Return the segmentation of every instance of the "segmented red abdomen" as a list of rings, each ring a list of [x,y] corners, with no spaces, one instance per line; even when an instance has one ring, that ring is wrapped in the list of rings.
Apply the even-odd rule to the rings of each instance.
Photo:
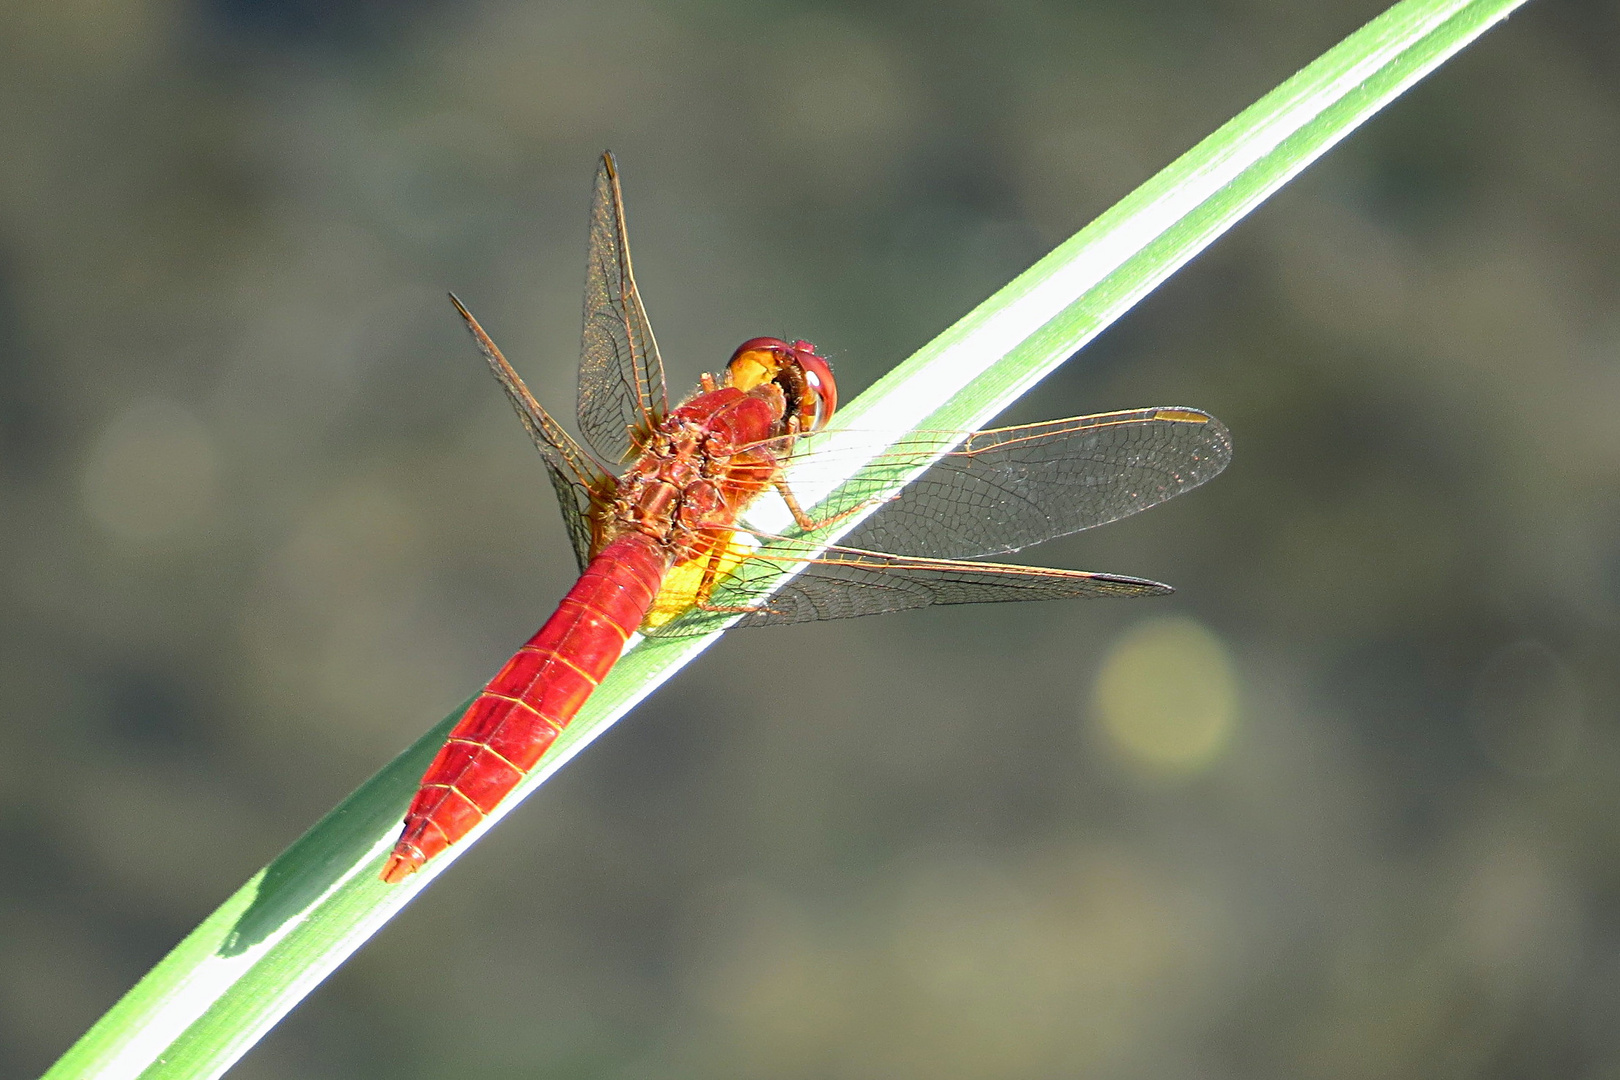
[[[470,831],[534,766],[618,659],[626,640],[645,617],[668,569],[668,557],[650,537],[632,532],[613,541],[596,556],[551,617],[486,686],[459,721],[427,771],[406,816],[404,831],[383,871],[383,880],[396,884]]]

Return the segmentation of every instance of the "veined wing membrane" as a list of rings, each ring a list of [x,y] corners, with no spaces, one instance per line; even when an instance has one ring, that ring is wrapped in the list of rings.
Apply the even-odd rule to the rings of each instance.
[[[1220,423],[1201,411],[1183,408],[1152,408],[975,432],[894,496],[883,496],[895,480],[931,461],[941,436],[922,434],[891,446],[818,507],[813,515],[826,521],[877,499],[879,507],[837,545],[816,556],[808,543],[797,556],[794,539],[765,537],[773,553],[744,556],[702,606],[653,632],[667,637],[702,632],[743,611],[737,626],[771,625],[860,616],[941,604],[1164,594],[1172,590],[1157,582],[1111,574],[967,561],[985,555],[1001,554],[1118,519],[1160,503],[1217,475],[1230,460],[1231,437]],[[795,575],[764,601],[750,600],[748,586],[788,572]]]
[[[1018,565],[900,556],[833,546],[816,557],[797,558],[790,553],[750,557],[709,598],[705,607],[692,610],[678,620],[651,632],[651,636],[685,636],[707,632],[741,612],[738,627],[794,624],[900,611],[938,605],[1062,599],[1164,595],[1173,591],[1167,584],[1119,575]],[[749,600],[739,585],[794,571],[798,573],[764,600]]]
[[[1193,488],[1216,476],[1231,459],[1231,436],[1220,422],[1197,409],[1157,407],[976,432],[891,498],[883,493],[895,480],[931,459],[939,437],[922,436],[898,444],[880,455],[812,512],[819,519],[832,519],[875,499],[880,506],[840,541],[850,548],[923,558],[957,559],[1002,554],[1129,516]]]
[[[587,442],[609,463],[625,462],[668,408],[664,373],[659,352],[634,280],[617,171],[612,155],[604,152],[597,172],[592,200],[578,393],[578,419]]]
[[[475,343],[499,382],[543,459],[558,499],[572,547],[582,573],[590,558],[591,533],[588,517],[593,495],[604,496],[612,490],[615,482],[540,405],[497,347],[458,298],[451,294],[450,298],[458,313],[462,316]]]

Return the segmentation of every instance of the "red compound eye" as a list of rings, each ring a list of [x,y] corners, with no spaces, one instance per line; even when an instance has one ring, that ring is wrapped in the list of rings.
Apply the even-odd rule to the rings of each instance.
[[[819,430],[829,421],[837,406],[837,394],[836,383],[829,364],[826,360],[815,353],[813,344],[803,341],[796,341],[791,348],[805,376],[808,392],[807,399],[814,399],[814,416],[807,419],[806,430]]]

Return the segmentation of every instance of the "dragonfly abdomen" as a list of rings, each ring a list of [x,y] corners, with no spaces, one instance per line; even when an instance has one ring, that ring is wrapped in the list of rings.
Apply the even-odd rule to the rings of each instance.
[[[534,766],[616,662],[627,639],[645,617],[668,569],[668,557],[649,536],[632,532],[613,541],[596,556],[551,617],[484,688],[462,716],[427,771],[406,816],[404,831],[382,873],[383,880],[396,884],[466,834],[504,798]]]

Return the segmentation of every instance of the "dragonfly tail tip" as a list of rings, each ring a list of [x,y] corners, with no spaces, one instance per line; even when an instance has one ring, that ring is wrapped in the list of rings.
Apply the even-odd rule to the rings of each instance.
[[[387,884],[398,884],[418,870],[425,860],[421,853],[405,845],[402,845],[391,854],[380,875],[381,879]]]

